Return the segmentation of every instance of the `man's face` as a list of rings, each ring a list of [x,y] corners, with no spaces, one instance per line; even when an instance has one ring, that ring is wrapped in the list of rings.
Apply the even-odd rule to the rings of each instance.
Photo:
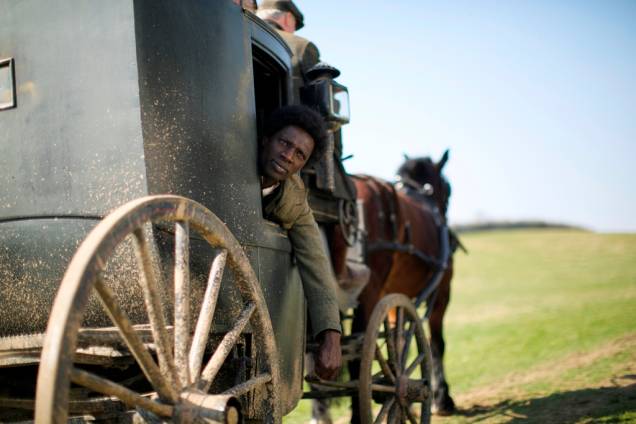
[[[272,185],[285,179],[301,170],[308,160],[314,148],[314,141],[310,135],[303,129],[295,126],[287,126],[280,130],[272,136],[264,138],[260,160],[261,172],[267,181],[263,181],[267,185]]]
[[[283,27],[286,32],[293,33],[296,31],[296,19],[292,13],[290,12],[286,12],[285,17],[285,24]]]

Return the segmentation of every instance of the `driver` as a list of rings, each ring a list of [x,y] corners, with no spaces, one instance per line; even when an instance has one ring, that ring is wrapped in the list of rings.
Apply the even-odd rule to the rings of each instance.
[[[294,90],[294,95],[298,95],[299,89],[307,83],[306,76],[307,71],[320,61],[320,54],[318,49],[315,44],[308,40],[295,34],[295,32],[304,26],[304,16],[292,0],[263,0],[260,4],[257,13],[259,17],[272,26],[288,45],[292,52],[292,71]]]
[[[341,331],[339,312],[336,296],[336,283],[323,244],[316,221],[308,204],[306,191],[301,178],[298,174],[308,161],[319,158],[326,145],[327,136],[324,121],[318,113],[307,107],[295,105],[281,108],[273,112],[265,124],[264,136],[259,147],[259,169],[263,199],[264,217],[278,223],[287,230],[296,257],[308,308],[312,334],[319,344],[318,352],[315,356],[315,372],[321,379],[332,379],[336,377],[341,363],[340,337]]]

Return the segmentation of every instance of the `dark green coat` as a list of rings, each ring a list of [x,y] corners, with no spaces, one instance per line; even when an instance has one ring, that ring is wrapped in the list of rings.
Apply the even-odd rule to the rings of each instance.
[[[330,329],[341,331],[338,305],[336,297],[336,282],[322,240],[318,227],[307,201],[307,194],[301,178],[296,174],[281,183],[274,193],[263,199],[264,214],[266,218],[278,223],[287,230],[297,261],[314,336],[325,330]]]

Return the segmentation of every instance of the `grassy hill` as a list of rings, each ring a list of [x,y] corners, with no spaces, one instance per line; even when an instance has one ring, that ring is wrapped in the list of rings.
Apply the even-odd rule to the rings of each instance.
[[[589,418],[596,422],[605,416],[617,419],[625,414],[636,421],[636,235],[619,235],[560,230],[522,230],[468,234],[462,237],[470,250],[470,255],[457,255],[457,271],[454,281],[454,295],[446,323],[448,336],[447,363],[449,379],[465,415],[439,422],[471,422],[482,418],[492,422],[505,422],[526,417],[535,422],[575,422]]]
[[[606,422],[636,422],[636,235],[604,234],[558,229],[471,232],[461,236],[469,251],[468,256],[458,252],[451,304],[446,320],[447,357],[446,364],[448,380],[461,413],[453,417],[433,419],[435,423],[502,422],[569,423]],[[286,418],[286,422],[305,422],[307,403],[302,401],[299,410]],[[346,422],[346,408],[340,408],[341,421]]]

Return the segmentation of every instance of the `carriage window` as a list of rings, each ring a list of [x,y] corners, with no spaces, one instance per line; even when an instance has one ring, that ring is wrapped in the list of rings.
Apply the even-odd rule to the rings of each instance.
[[[257,125],[257,136],[259,141],[262,137],[264,122],[268,115],[276,109],[286,104],[287,100],[286,91],[287,73],[278,63],[275,59],[259,47],[254,45],[252,49],[254,81],[255,102]]]
[[[267,53],[257,46],[253,46],[252,52],[253,60],[253,65],[257,127],[258,138],[261,139],[264,119],[274,110],[286,104],[286,86],[287,74],[283,68]]]

